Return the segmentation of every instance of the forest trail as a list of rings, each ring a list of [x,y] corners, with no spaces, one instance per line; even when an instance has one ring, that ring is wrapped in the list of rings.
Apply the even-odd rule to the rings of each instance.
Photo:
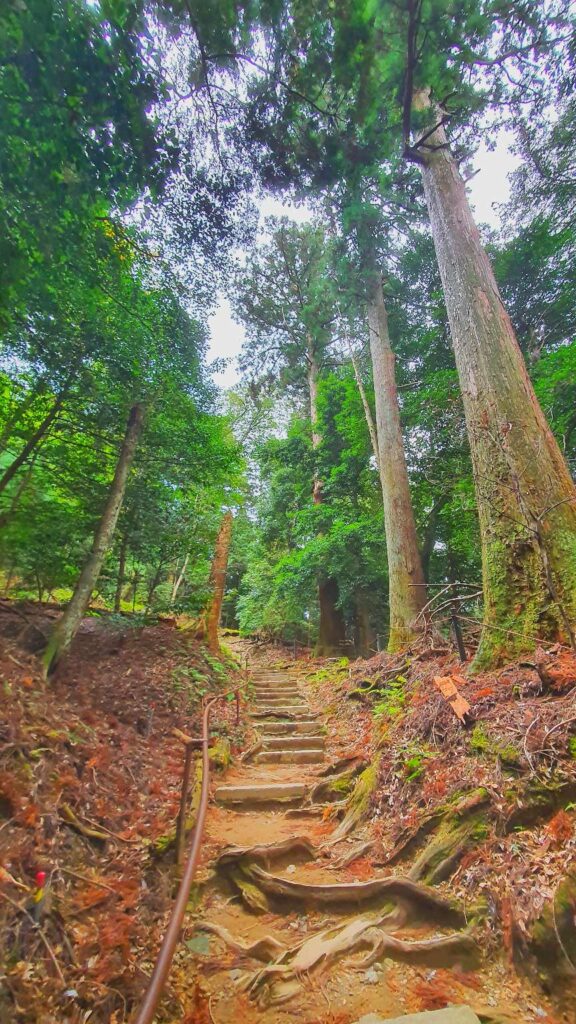
[[[260,739],[216,788],[207,819],[205,867],[193,933],[178,959],[179,974],[199,985],[208,1002],[210,1019],[217,1024],[280,1024],[297,1019],[304,1024],[351,1024],[372,1013],[387,1020],[423,1009],[422,994],[431,981],[449,973],[458,1003],[482,1012],[481,1021],[500,1023],[530,1020],[511,999],[504,966],[492,964],[479,974],[481,952],[476,945],[465,910],[433,889],[374,868],[365,857],[367,836],[348,834],[332,813],[335,804],[325,803],[331,780],[342,778],[342,759],[332,765],[336,736],[328,733],[319,715],[312,714],[301,683],[286,669],[257,665],[253,671],[251,715]]]

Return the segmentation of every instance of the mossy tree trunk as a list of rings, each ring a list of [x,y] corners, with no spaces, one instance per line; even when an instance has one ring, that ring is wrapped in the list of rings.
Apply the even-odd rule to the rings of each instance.
[[[444,128],[439,126],[420,147],[422,177],[445,298],[463,400],[472,459],[481,536],[485,613],[485,626],[475,666],[488,668],[534,647],[534,636],[547,641],[570,639],[576,616],[576,490],[566,463],[538,403],[523,358],[470,209],[464,183],[449,148]]]
[[[198,639],[204,639],[211,651],[217,654],[220,648],[218,636],[228,563],[233,524],[233,513],[227,510],[222,519],[216,540],[215,548],[210,577],[210,585],[211,597],[200,622],[197,633]]]
[[[402,433],[395,374],[395,357],[390,344],[387,312],[384,300],[381,276],[375,273],[368,313],[368,319],[375,394],[377,441],[380,477],[382,487],[389,579],[390,630],[388,650],[394,652],[409,644],[416,634],[415,622],[425,606],[427,598],[410,493]]]
[[[131,408],[124,437],[104,510],[95,533],[91,551],[84,565],[70,601],[63,615],[55,627],[42,659],[46,676],[52,671],[63,654],[70,646],[88,606],[94,588],[98,580],[105,557],[111,545],[125,493],[127,480],[143,425],[144,417],[144,407],[139,403]]]

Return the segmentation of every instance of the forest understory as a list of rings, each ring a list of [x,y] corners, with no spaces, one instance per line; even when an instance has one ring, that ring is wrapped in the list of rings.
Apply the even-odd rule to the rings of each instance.
[[[280,1022],[294,1019],[349,1024],[373,1009],[386,1016],[462,1003],[472,1006],[484,1022],[570,1022],[574,1015],[576,842],[576,658],[554,648],[495,672],[474,674],[459,663],[450,645],[423,638],[401,655],[378,654],[368,660],[325,659],[225,636],[235,652],[215,658],[172,621],[124,629],[100,616],[87,619],[48,691],[29,646],[54,612],[33,604],[2,605],[3,695],[1,766],[2,946],[7,949],[1,1019],[38,1024],[129,1021],[141,997],[160,941],[177,880],[172,844],[182,770],[182,747],[171,732],[176,726],[194,734],[202,695],[241,684],[245,693],[241,726],[234,725],[233,705],[224,702],[215,719],[214,785],[231,783],[251,772],[257,777],[308,780],[313,795],[299,811],[230,810],[211,803],[202,865],[158,1021],[221,1024],[234,1020]],[[326,763],[320,766],[250,766],[254,756],[253,688],[238,668],[248,654],[251,670],[285,672],[298,686],[326,733]],[[447,948],[414,954],[374,946],[375,910],[388,921],[391,905],[351,894],[345,907],[316,899],[314,885],[336,882],[351,886],[398,877],[416,889],[401,900],[390,933],[406,943],[447,941]],[[368,935],[367,942],[354,935],[317,965],[313,960],[286,998],[260,983],[255,992],[241,990],[260,962],[349,925]],[[451,679],[469,707],[462,721],[434,681]],[[280,896],[269,891],[271,873],[277,884],[312,886]],[[220,934],[206,934],[212,920]]]

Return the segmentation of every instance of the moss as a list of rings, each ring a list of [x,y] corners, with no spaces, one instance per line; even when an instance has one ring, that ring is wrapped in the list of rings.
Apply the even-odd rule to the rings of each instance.
[[[569,741],[568,747],[570,755],[572,758],[576,759],[576,737],[571,737]]]
[[[372,796],[377,786],[379,766],[380,766],[381,755],[377,754],[374,758],[372,762],[358,777],[354,788],[351,794],[349,802],[350,806],[357,814],[357,821],[368,810]]]
[[[230,745],[230,741],[224,737],[219,737],[214,745],[208,750],[210,761],[214,768],[220,770],[224,770],[231,764],[232,760]]]
[[[482,724],[478,723],[474,728],[470,737],[470,746],[476,752],[499,758],[503,764],[514,766],[518,765],[520,761],[520,753],[516,747],[510,743],[502,743],[488,734]]]

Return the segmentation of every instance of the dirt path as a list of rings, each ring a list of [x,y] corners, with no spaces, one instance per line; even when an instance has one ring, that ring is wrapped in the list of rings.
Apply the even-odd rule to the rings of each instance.
[[[455,907],[440,891],[413,884],[372,866],[360,847],[365,835],[338,836],[342,830],[312,798],[314,788],[330,771],[331,738],[288,669],[257,664],[252,673],[254,692],[251,713],[262,743],[248,763],[236,766],[216,789],[207,822],[204,882],[193,935],[179,961],[179,972],[198,979],[209,1000],[209,1015],[214,1024],[277,1024],[297,1020],[305,1024],[351,1024],[371,1012],[386,1018],[449,1004],[470,1004],[486,1021],[522,1024],[545,1018],[538,995],[520,983],[504,963],[484,960],[468,928],[466,909]]]

